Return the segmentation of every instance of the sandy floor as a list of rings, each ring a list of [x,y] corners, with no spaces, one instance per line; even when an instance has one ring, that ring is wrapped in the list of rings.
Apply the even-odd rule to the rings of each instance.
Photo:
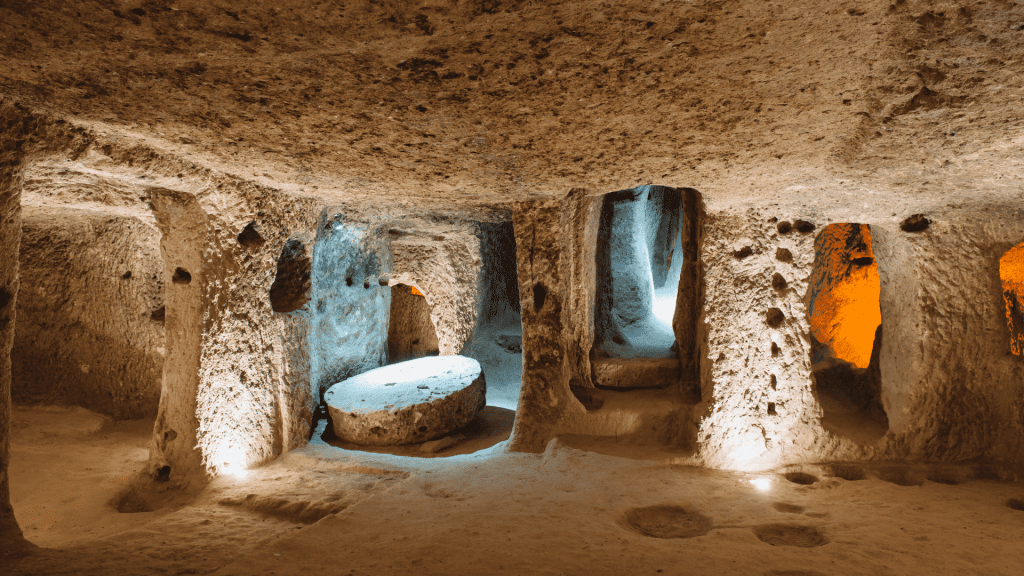
[[[556,439],[542,455],[508,454],[499,443],[470,454],[425,458],[343,450],[321,440],[240,478],[221,478],[190,499],[132,479],[132,469],[145,459],[148,422],[107,424],[102,417],[80,410],[15,409],[11,475],[15,510],[28,538],[41,547],[38,553],[4,568],[3,574],[306,574],[313,572],[348,574],[647,574],[1019,574],[1024,558],[1020,537],[1024,528],[1024,486],[1002,469],[983,466],[919,466],[896,464],[811,466],[752,475],[686,467],[666,452],[605,444],[591,448],[577,437],[569,445]],[[119,513],[116,509],[157,508],[151,512]]]

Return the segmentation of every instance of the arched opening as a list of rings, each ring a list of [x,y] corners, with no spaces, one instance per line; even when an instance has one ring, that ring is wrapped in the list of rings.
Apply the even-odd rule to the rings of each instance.
[[[388,363],[395,363],[416,358],[439,355],[438,337],[430,315],[431,310],[423,293],[415,287],[404,284],[398,284],[391,287],[390,317],[388,331]]]
[[[518,311],[515,240],[511,223],[483,224],[444,235],[390,229],[384,259],[389,260],[376,278],[353,276],[346,267],[336,291],[357,288],[385,293],[385,310],[346,316],[353,322],[363,322],[363,331],[383,331],[381,366],[365,366],[333,379],[323,393],[322,413],[330,420],[316,440],[344,450],[385,453],[405,457],[445,457],[476,452],[506,440],[511,434],[521,370],[521,321]]]
[[[882,329],[879,301],[880,285],[869,225],[839,222],[825,227],[815,240],[815,259],[806,303],[811,327],[811,363],[816,392],[824,412],[823,426],[829,430],[860,442],[871,442],[883,436],[888,429],[888,421],[880,402],[881,382],[879,363]]]
[[[1005,302],[1006,318],[1010,339],[1010,353],[1016,356],[1024,356],[1024,243],[1021,243],[1005,253],[1000,260],[1000,277],[1003,296]]]

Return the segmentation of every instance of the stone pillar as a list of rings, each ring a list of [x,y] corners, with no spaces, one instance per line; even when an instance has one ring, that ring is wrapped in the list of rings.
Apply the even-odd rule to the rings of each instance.
[[[18,273],[19,269],[18,258],[21,233],[21,171],[24,160],[21,144],[9,130],[18,128],[0,113],[0,122],[11,128],[0,129],[0,558],[24,552],[31,547],[24,539],[11,507],[8,470],[10,458],[11,376],[10,354],[14,337],[16,314],[16,303],[19,287]]]
[[[706,274],[703,324],[707,331],[706,365],[701,367],[701,403],[694,413],[700,420],[698,438],[702,459],[710,467],[748,470],[769,468],[791,462],[806,461],[834,448],[835,441],[820,427],[821,410],[813,394],[809,357],[809,327],[804,300],[813,266],[815,230],[775,222],[801,216],[753,208],[745,210],[732,208],[705,214],[704,241],[700,256]],[[778,273],[784,282],[772,279]],[[817,231],[826,223],[819,221]]]
[[[200,363],[202,354],[203,322],[207,306],[204,287],[207,282],[204,253],[210,233],[207,216],[193,196],[186,193],[160,189],[151,191],[151,201],[160,231],[165,283],[165,314],[166,350],[160,402],[150,454],[151,472],[171,480],[180,486],[196,488],[205,484],[204,455],[196,446],[200,423],[196,402],[200,381]]]
[[[201,196],[165,189],[150,189],[150,198],[162,236],[161,247],[165,273],[167,350],[161,399],[151,450],[150,470],[187,489],[203,486],[211,475],[244,474],[244,469],[263,462],[306,442],[316,394],[316,369],[325,365],[314,353],[318,319],[310,311],[317,299],[299,294],[283,294],[296,302],[284,307],[274,287],[280,255],[292,238],[312,238],[322,208],[314,203],[271,194],[260,189],[223,187],[221,194]],[[306,267],[306,280],[297,284],[304,290],[311,290],[311,259],[301,257],[295,266]]]
[[[555,433],[559,421],[573,398],[564,371],[563,307],[566,292],[565,277],[562,260],[563,240],[562,199],[524,200],[514,205],[513,218],[517,247],[517,263],[523,324],[523,361],[522,384],[514,429],[509,448],[515,451],[541,452]]]

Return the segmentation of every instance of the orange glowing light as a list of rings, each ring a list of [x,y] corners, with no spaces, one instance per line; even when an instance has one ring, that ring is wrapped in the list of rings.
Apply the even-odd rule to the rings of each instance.
[[[422,296],[424,295],[415,287],[411,287],[411,292],[413,295]]]
[[[851,363],[860,368],[866,368],[870,361],[876,328],[881,324],[879,302],[880,284],[877,266],[874,260],[870,231],[868,225],[852,224],[834,224],[826,227],[815,241],[815,262],[811,280],[810,319],[812,334],[819,343],[829,345],[835,357]]]
[[[1024,242],[1008,251],[1000,260],[1000,276],[1006,309],[1007,324],[1010,332],[1011,339],[1010,346],[1012,354],[1024,357]]]

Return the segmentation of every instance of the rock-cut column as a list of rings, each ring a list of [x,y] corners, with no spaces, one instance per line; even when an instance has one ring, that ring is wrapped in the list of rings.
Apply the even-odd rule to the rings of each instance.
[[[7,121],[0,112],[0,125],[11,127],[0,132],[0,558],[23,552],[31,546],[24,539],[10,503],[10,491],[8,470],[10,460],[11,372],[10,353],[14,338],[16,301],[19,287],[18,272],[18,256],[21,233],[21,168],[25,158],[16,139],[8,131],[17,127],[17,123]]]

